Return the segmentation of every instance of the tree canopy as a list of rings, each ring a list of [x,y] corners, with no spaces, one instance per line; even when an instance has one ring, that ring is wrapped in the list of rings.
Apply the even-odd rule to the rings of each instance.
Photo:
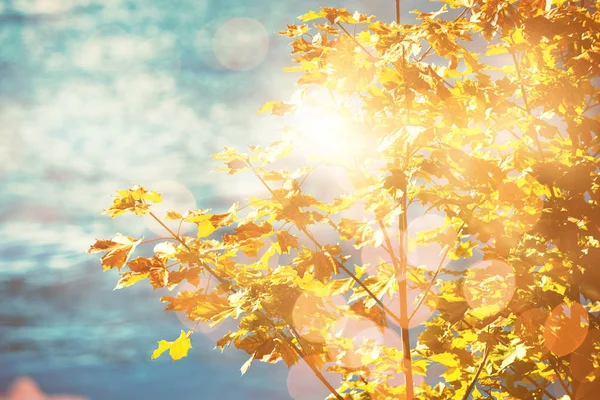
[[[600,1],[445,0],[437,13],[414,11],[418,24],[387,23],[365,14],[332,8],[310,11],[279,33],[290,38],[294,65],[286,70],[298,74],[298,91],[292,100],[267,102],[260,111],[282,117],[282,138],[265,147],[249,146],[248,151],[229,148],[214,156],[227,175],[244,174],[262,184],[268,196],[244,199],[219,213],[204,209],[168,211],[164,221],[152,211],[161,195],[140,186],[118,192],[106,212],[112,219],[128,212],[158,220],[168,236],[159,242],[120,235],[94,243],[89,252],[103,252],[102,267],[119,271],[118,289],[146,280],[155,288],[173,290],[187,281],[186,289],[160,297],[167,310],[182,312],[197,325],[236,320],[236,328],[217,341],[218,348],[232,346],[249,353],[242,374],[256,361],[294,365],[303,359],[336,399],[449,399],[484,398],[595,399],[600,388],[600,266],[600,119],[598,115],[600,64]],[[152,359],[167,351],[174,360],[187,356],[194,328],[170,342],[161,340]],[[197,234],[188,238],[166,222],[197,225]],[[330,198],[318,188],[338,185],[347,180],[346,190]],[[152,241],[154,256],[132,258],[133,251]],[[325,378],[324,371],[337,374],[335,382]]]

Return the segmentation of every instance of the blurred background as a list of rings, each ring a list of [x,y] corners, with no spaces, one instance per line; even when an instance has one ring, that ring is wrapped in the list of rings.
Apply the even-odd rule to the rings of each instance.
[[[287,100],[293,92],[297,75],[281,71],[291,64],[289,38],[274,35],[309,10],[322,6],[345,7],[352,12],[358,10],[389,22],[394,16],[394,0],[145,0],[0,0],[0,396],[31,400],[62,393],[97,399],[290,399],[287,367],[257,363],[241,378],[239,368],[247,358],[246,353],[213,350],[215,336],[206,331],[193,334],[190,357],[173,364],[167,356],[151,362],[149,358],[159,339],[174,340],[185,326],[174,313],[167,313],[148,284],[113,292],[117,279],[115,271],[102,273],[98,256],[85,253],[96,238],[110,238],[117,232],[137,237],[158,235],[157,226],[141,218],[124,216],[113,221],[99,213],[110,204],[113,191],[139,184],[164,194],[167,206],[182,210],[189,208],[222,208],[258,190],[252,181],[217,173],[209,155],[229,146],[266,143],[279,138],[278,118],[255,114],[266,100]],[[323,398],[328,393],[313,389],[311,380],[298,379],[305,372],[295,369],[294,376],[306,390],[293,389],[308,399]],[[440,5],[403,0],[403,22],[415,21],[408,11],[418,7],[424,12]],[[19,375],[33,378],[15,383]]]

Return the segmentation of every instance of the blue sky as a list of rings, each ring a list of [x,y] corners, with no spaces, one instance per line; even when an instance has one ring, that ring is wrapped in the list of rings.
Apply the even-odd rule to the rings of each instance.
[[[0,394],[18,374],[33,375],[47,391],[87,395],[90,399],[169,398],[170,394],[193,394],[192,398],[242,398],[286,398],[286,371],[281,367],[259,366],[240,379],[238,369],[245,356],[234,353],[219,354],[205,337],[196,337],[192,357],[175,365],[163,360],[151,363],[148,358],[157,340],[177,336],[182,324],[173,315],[162,313],[162,306],[150,289],[140,288],[112,293],[116,275],[101,274],[97,258],[84,253],[95,238],[108,237],[118,231],[134,236],[151,236],[155,227],[143,220],[132,218],[112,221],[98,213],[109,204],[112,192],[138,184],[164,192],[168,205],[176,208],[217,207],[257,192],[258,188],[244,177],[228,177],[214,172],[215,165],[208,157],[226,146],[266,143],[279,137],[277,118],[255,114],[266,100],[290,98],[297,76],[281,71],[291,64],[287,38],[274,35],[297,16],[320,6],[343,6],[390,21],[394,13],[393,0],[334,1],[200,0],[103,0],[0,0]],[[430,2],[418,2],[421,11],[433,8]],[[415,1],[403,1],[403,10],[414,8]],[[231,65],[232,54],[243,60],[241,65]],[[413,22],[412,16],[403,11],[404,22]]]

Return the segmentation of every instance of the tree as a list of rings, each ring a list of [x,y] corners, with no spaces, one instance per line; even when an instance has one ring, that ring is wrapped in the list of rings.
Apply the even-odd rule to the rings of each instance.
[[[197,237],[184,237],[164,224],[151,210],[161,195],[140,187],[119,191],[106,213],[113,218],[125,212],[151,216],[162,224],[171,237],[154,247],[155,256],[129,259],[135,247],[147,242],[121,235],[94,243],[90,252],[101,251],[104,270],[126,267],[116,288],[124,288],[147,278],[154,288],[173,288],[186,280],[197,289],[161,298],[169,310],[185,312],[192,322],[218,324],[227,319],[236,319],[238,327],[216,343],[221,348],[232,345],[250,354],[242,373],[256,360],[293,365],[303,358],[336,399],[551,398],[592,399],[599,388],[600,236],[599,120],[600,2],[520,0],[443,0],[444,6],[434,14],[414,11],[419,24],[384,23],[366,15],[328,7],[301,16],[302,25],[289,25],[280,34],[290,37],[295,66],[287,70],[301,73],[298,98],[293,102],[272,101],[259,110],[284,117],[284,138],[266,147],[250,146],[247,154],[228,147],[213,158],[224,163],[226,173],[252,175],[270,192],[267,198],[250,198],[242,208],[236,203],[224,214],[206,210],[170,211],[166,219],[197,225]],[[352,192],[327,201],[305,188],[328,164],[337,166],[353,184]],[[172,342],[161,341],[152,358],[168,350],[174,361],[188,354],[191,330]],[[324,369],[339,374],[339,385],[332,385],[323,376]],[[327,242],[314,232],[328,227],[337,235]],[[402,344],[395,347],[385,338],[399,330]],[[326,149],[317,162],[305,151]],[[332,185],[337,178],[324,174],[318,178]],[[213,290],[204,290],[209,278],[219,283]],[[407,215],[415,210],[422,215],[412,221]],[[352,249],[360,249],[364,257],[358,259]],[[239,262],[243,252],[252,262]]]

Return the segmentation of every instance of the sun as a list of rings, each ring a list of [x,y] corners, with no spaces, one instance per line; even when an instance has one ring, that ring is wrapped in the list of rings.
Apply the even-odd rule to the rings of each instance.
[[[289,120],[290,127],[297,133],[296,144],[305,155],[320,158],[325,157],[329,159],[346,159],[355,154],[356,132],[353,120],[346,107],[338,103],[331,93],[325,87],[311,92],[304,91],[295,93],[292,98],[296,106],[296,110]]]

